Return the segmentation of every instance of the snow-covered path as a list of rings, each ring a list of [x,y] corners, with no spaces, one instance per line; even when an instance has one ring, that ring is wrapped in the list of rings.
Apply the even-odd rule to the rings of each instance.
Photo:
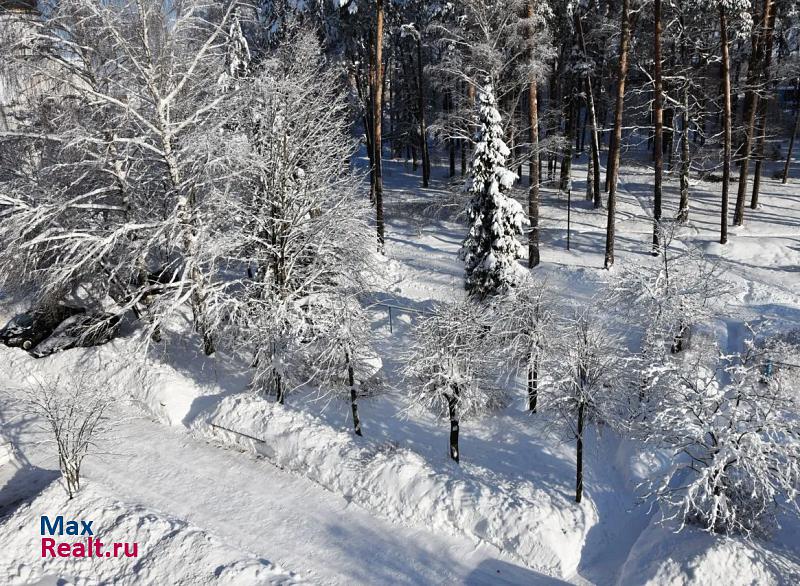
[[[555,584],[560,582],[503,560],[500,553],[485,546],[477,546],[465,538],[430,533],[426,531],[397,526],[372,516],[361,508],[303,478],[282,471],[266,461],[203,442],[184,431],[136,417],[120,427],[118,438],[106,447],[111,454],[87,463],[87,477],[111,490],[114,497],[129,503],[146,503],[149,508],[168,512],[208,531],[230,545],[273,561],[316,584]],[[54,459],[40,451],[28,436],[21,447],[32,464],[47,468],[56,468]]]

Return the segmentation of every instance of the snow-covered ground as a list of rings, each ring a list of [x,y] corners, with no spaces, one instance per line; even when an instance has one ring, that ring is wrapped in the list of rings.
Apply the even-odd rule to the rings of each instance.
[[[462,265],[457,256],[465,226],[430,208],[448,197],[444,168],[435,166],[433,188],[419,189],[419,176],[401,162],[386,162],[387,283],[375,286],[372,316],[385,373],[384,392],[360,401],[364,439],[350,434],[349,403],[306,390],[290,394],[284,408],[247,393],[248,368],[221,353],[207,360],[185,339],[151,350],[147,362],[133,358],[137,340],[125,337],[98,348],[72,350],[36,361],[21,350],[0,347],[2,437],[0,450],[0,584],[75,583],[212,584],[311,583],[334,584],[644,584],[800,584],[800,526],[791,520],[769,541],[711,537],[692,528],[678,534],[657,525],[649,507],[637,505],[636,485],[653,465],[637,444],[594,429],[587,439],[585,501],[573,503],[574,445],[524,409],[522,394],[510,407],[479,421],[464,420],[461,427],[461,467],[448,461],[446,424],[430,414],[409,408],[408,389],[399,374],[413,321],[436,302],[464,295]],[[745,227],[731,230],[729,244],[718,246],[718,182],[692,185],[690,224],[678,235],[721,260],[736,291],[720,330],[724,349],[741,346],[743,321],[768,316],[779,328],[800,327],[800,200],[797,183],[762,182],[761,210],[747,210]],[[103,446],[103,454],[86,461],[86,488],[70,503],[55,482],[56,459],[22,414],[12,409],[8,397],[32,373],[53,373],[77,367],[133,399],[117,406],[118,430]],[[606,217],[583,200],[586,156],[575,163],[569,252],[566,248],[566,196],[545,188],[542,205],[542,266],[537,270],[566,301],[587,304],[611,276],[602,269]],[[45,514],[94,520],[99,533],[116,541],[139,542],[139,559],[42,560],[38,516]],[[654,262],[648,253],[652,233],[650,168],[631,159],[622,169],[618,202],[617,265]],[[665,213],[676,209],[676,180],[668,180]]]

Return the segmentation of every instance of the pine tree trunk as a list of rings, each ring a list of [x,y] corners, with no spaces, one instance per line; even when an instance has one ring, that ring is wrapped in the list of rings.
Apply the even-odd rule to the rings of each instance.
[[[418,91],[418,105],[422,162],[423,184],[424,189],[429,187],[430,180],[431,166],[427,138],[427,131],[425,115],[424,73],[424,68],[422,60],[422,47],[421,38],[417,37],[417,69]]]
[[[566,191],[569,187],[571,176],[571,168],[573,155],[574,135],[575,137],[577,109],[572,82],[566,87],[570,94],[569,98],[567,99],[565,128],[566,134],[564,142],[565,146],[562,157],[561,169],[559,187],[560,191]]]
[[[616,193],[622,134],[622,129],[624,102],[625,84],[628,68],[628,55],[630,43],[630,34],[629,0],[622,0],[622,31],[620,43],[620,52],[615,110],[614,129],[612,137],[612,144],[609,151],[609,167],[607,171],[608,203],[608,213],[604,267],[608,270],[614,263],[615,216],[616,200]]]
[[[688,83],[684,87],[682,122],[681,153],[680,194],[680,199],[678,217],[678,222],[684,224],[688,221],[689,215],[689,184],[690,162],[689,135],[689,98]]]
[[[539,141],[538,100],[537,81],[532,74],[528,86],[529,141],[531,146],[529,173],[528,216],[530,223],[530,230],[528,244],[528,264],[529,268],[537,267],[540,262],[539,233],[540,166]],[[532,23],[528,32],[529,53],[528,58],[532,61],[534,56]],[[534,0],[527,0],[526,15],[531,22],[534,15]]]
[[[456,173],[456,141],[452,136],[447,139],[449,155],[449,176],[451,179],[455,177]],[[445,109],[448,113],[452,112],[453,106],[453,102],[452,93],[448,90],[445,94]]]
[[[783,166],[783,179],[780,180],[785,185],[789,178],[789,165],[792,160],[792,153],[794,150],[794,140],[797,135],[797,130],[800,129],[800,100],[796,100],[794,108],[794,128],[792,131],[792,138],[789,139],[789,149],[786,155],[786,162]]]
[[[594,209],[598,209],[602,207],[602,195],[600,189],[600,151],[597,120],[593,88],[591,76],[588,72],[585,79],[587,117],[591,126],[590,133],[591,161],[589,167],[591,167],[591,175],[587,170],[587,199],[593,198],[593,205]],[[576,18],[581,50],[585,59],[589,59],[585,44],[585,39],[580,15],[576,13]],[[589,177],[591,177],[591,185],[589,185]]]
[[[767,100],[760,100],[756,134],[757,140],[752,193],[750,205],[751,209],[757,209],[760,189],[762,167],[764,158],[767,120]],[[771,77],[770,70],[772,57],[774,38],[774,27],[777,9],[771,11],[771,19],[768,27],[770,31],[766,35],[766,40],[764,56],[763,78],[766,87],[771,81]]]
[[[744,224],[744,214],[750,158],[755,128],[756,116],[759,104],[759,98],[756,87],[763,73],[762,67],[764,59],[763,54],[767,39],[771,35],[772,9],[772,0],[764,0],[764,4],[760,30],[754,31],[751,37],[751,54],[747,77],[748,89],[743,117],[744,135],[740,165],[740,169],[734,218],[734,224],[740,226]]]
[[[751,197],[750,208],[754,210],[758,208],[763,162],[765,155],[766,125],[766,117],[767,111],[766,104],[766,100],[760,100],[759,113],[757,116],[756,129],[757,142],[754,153],[754,160],[753,183]]]
[[[659,237],[660,224],[662,215],[663,154],[663,118],[662,95],[662,71],[661,48],[661,0],[654,0],[654,102],[653,106],[654,126],[654,214],[652,246],[652,254],[657,257],[660,248]]]
[[[355,435],[362,436],[360,420],[358,412],[356,388],[355,385],[353,364],[350,357],[350,353],[346,351],[345,354],[345,358],[347,366],[348,376],[348,382],[350,389],[351,406]]]
[[[383,198],[382,163],[382,121],[383,53],[384,13],[383,0],[376,0],[375,52],[374,63],[373,117],[374,156],[373,160],[374,172],[374,195],[376,211],[377,248],[380,253],[384,253],[385,237],[385,228],[384,221]]]
[[[583,439],[585,412],[586,406],[585,402],[582,398],[578,404],[577,438],[576,457],[576,493],[575,502],[580,503],[582,499],[583,489]]]
[[[732,138],[731,134],[732,116],[730,66],[729,46],[727,26],[727,16],[724,7],[721,3],[719,10],[720,25],[721,31],[722,81],[723,103],[723,168],[721,214],[720,227],[720,244],[726,244],[728,239],[727,232],[731,151],[731,144]]]

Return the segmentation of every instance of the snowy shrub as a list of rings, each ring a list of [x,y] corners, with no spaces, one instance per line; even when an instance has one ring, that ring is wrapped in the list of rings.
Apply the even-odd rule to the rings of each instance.
[[[31,377],[27,387],[20,391],[20,401],[26,413],[37,417],[37,423],[47,438],[45,442],[55,444],[61,471],[69,499],[73,498],[80,488],[82,463],[87,456],[96,451],[100,438],[111,429],[111,423],[107,411],[118,400],[109,389],[90,380],[88,375],[58,376],[51,379]]]
[[[422,317],[414,330],[414,340],[410,351],[406,358],[405,376],[411,386],[412,401],[449,418],[450,424],[450,457],[458,463],[460,456],[458,444],[459,422],[462,418],[479,414],[503,404],[506,398],[505,393],[495,385],[497,362],[494,357],[495,351],[490,334],[492,317],[486,306],[471,300],[437,305],[432,315]]]
[[[624,266],[619,279],[610,284],[610,302],[621,308],[621,315],[627,322],[639,325],[645,331],[641,351],[661,356],[668,349],[674,353],[682,350],[689,336],[692,326],[704,322],[713,316],[730,290],[730,286],[721,278],[722,268],[694,247],[679,248],[674,245],[676,223],[663,221],[659,224],[659,256],[640,264]]]
[[[748,534],[754,531],[766,531],[774,521],[776,508],[781,506],[798,513],[798,483],[800,479],[800,414],[796,371],[781,370],[764,377],[765,350],[748,341],[743,352],[728,356],[720,355],[715,345],[710,342],[687,356],[673,359],[673,369],[661,373],[667,380],[651,420],[641,423],[647,438],[654,446],[675,451],[673,467],[660,479],[648,483],[648,493],[660,503],[664,519],[696,524],[711,532]],[[797,363],[800,352],[797,347],[780,344],[772,347],[770,356]]]
[[[478,97],[479,127],[467,188],[473,195],[469,210],[470,231],[462,246],[461,256],[465,262],[466,280],[465,286],[470,293],[480,297],[504,291],[518,280],[519,268],[516,261],[522,256],[523,247],[518,239],[528,221],[519,203],[506,194],[517,180],[517,175],[504,167],[510,151],[503,140],[504,133],[501,124],[501,116],[497,110],[492,84],[488,80],[480,89]]]

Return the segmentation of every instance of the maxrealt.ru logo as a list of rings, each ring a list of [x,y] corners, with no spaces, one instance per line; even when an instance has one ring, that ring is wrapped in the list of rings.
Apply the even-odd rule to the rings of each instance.
[[[64,520],[63,516],[59,515],[52,520],[47,516],[40,517],[41,547],[41,557],[73,557],[77,558],[92,557],[138,557],[138,543],[114,542],[105,544],[94,535],[93,521]],[[86,538],[80,541],[58,541],[53,536],[74,536]]]

